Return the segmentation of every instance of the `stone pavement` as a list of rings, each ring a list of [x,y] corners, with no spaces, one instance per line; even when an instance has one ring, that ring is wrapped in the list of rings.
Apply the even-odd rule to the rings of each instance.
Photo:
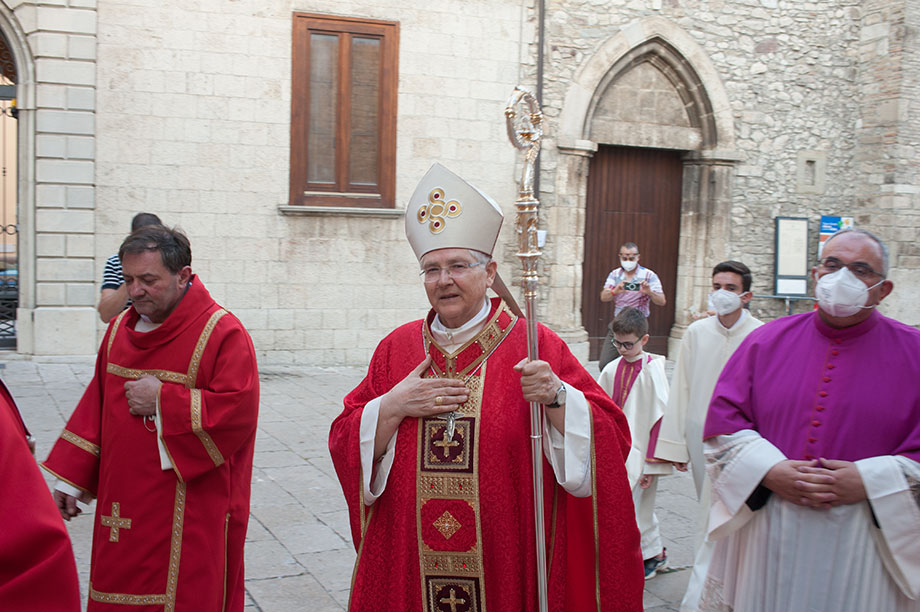
[[[363,368],[273,367],[262,370],[261,405],[252,484],[251,513],[245,553],[247,612],[338,612],[346,609],[355,554],[349,531],[345,503],[326,447],[330,422],[340,413],[342,397],[364,377]],[[0,352],[0,374],[16,399],[28,427],[37,438],[37,457],[44,460],[92,375],[94,364],[89,358],[31,361],[10,353]],[[672,568],[686,568],[692,561],[692,533],[697,505],[692,480],[687,473],[662,479],[658,493],[658,515]],[[646,583],[645,609],[654,612],[676,611],[689,577],[689,568],[661,574]],[[93,505],[68,524],[74,547],[84,600],[88,581]],[[590,372],[597,374],[596,364],[589,364]]]

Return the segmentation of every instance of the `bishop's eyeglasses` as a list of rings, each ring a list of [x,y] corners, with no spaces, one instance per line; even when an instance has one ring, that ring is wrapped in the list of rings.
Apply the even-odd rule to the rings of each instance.
[[[477,266],[483,265],[483,262],[476,262],[474,263],[453,263],[446,267],[439,267],[433,266],[423,269],[420,274],[426,284],[436,283],[440,280],[442,272],[446,272],[449,279],[461,279],[470,273],[471,269]]]
[[[832,273],[838,271],[844,267],[848,268],[857,278],[864,279],[870,279],[879,276],[884,276],[865,263],[859,262],[845,263],[835,257],[829,256],[819,262],[819,266],[828,273]]]

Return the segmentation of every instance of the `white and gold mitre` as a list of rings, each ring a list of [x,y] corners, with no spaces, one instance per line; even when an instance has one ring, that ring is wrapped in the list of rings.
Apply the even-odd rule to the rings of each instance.
[[[422,178],[409,201],[406,213],[406,235],[418,259],[430,251],[446,248],[465,248],[472,249],[491,255],[498,237],[504,216],[497,203],[488,196],[440,164],[435,163]]]

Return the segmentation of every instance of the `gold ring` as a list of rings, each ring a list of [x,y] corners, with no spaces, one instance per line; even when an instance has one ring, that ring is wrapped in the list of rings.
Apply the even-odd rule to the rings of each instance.
[[[443,402],[443,398],[441,396],[437,396],[435,399],[435,405],[437,406],[441,406]]]

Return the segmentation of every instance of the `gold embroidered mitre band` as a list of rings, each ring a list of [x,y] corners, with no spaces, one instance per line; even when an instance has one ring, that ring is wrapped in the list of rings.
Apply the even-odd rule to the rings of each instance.
[[[430,251],[447,248],[467,248],[491,255],[493,251],[503,220],[503,215],[497,203],[491,198],[440,164],[435,163],[422,178],[409,201],[406,214],[406,235],[418,259]]]

